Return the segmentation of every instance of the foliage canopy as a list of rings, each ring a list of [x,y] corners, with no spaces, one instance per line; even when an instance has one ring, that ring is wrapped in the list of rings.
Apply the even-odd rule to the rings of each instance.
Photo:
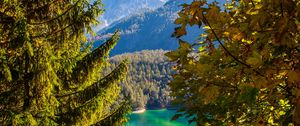
[[[102,67],[106,65],[106,58],[109,52],[116,44],[119,38],[117,32],[103,44],[91,51],[91,44],[86,43],[85,32],[92,33],[91,25],[97,23],[96,19],[103,11],[101,1],[97,0],[93,2],[88,0],[2,0],[0,2],[0,108],[0,123],[4,125],[118,125],[122,123],[126,120],[123,116],[130,108],[125,101],[122,105],[113,105],[120,91],[118,84],[120,80],[124,78],[127,68],[125,61],[120,63],[113,71],[106,76],[101,76]]]
[[[191,44],[179,39],[180,47],[176,50],[166,54],[172,62],[177,62],[177,68],[178,74],[174,74],[174,79],[170,84],[172,95],[177,98],[173,102],[182,105],[178,113],[174,118],[175,119],[180,116],[187,116],[198,125],[210,124],[217,125],[243,124],[262,125],[287,125],[289,124],[300,125],[300,48],[299,44],[300,36],[300,0],[229,0],[224,6],[220,5],[216,2],[209,3],[205,0],[195,0],[190,4],[182,4],[183,9],[178,13],[179,15],[175,22],[178,26],[173,35],[178,38],[187,34],[186,27],[191,26],[197,26],[204,29],[205,33],[200,35],[198,43]]]

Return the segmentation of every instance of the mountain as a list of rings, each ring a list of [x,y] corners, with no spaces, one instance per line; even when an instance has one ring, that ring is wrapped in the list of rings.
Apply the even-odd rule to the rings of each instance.
[[[128,17],[127,17],[115,22],[108,27],[103,29],[97,33],[100,36],[105,36],[113,33],[116,29],[120,29],[121,33],[121,38],[117,45],[111,52],[112,55],[121,54],[127,52],[131,52],[138,51],[146,49],[160,49],[169,50],[176,49],[178,46],[176,39],[171,37],[171,33],[172,34],[176,25],[173,23],[177,16],[177,12],[181,9],[180,5],[187,2],[191,2],[193,0],[170,0],[165,4],[161,7],[155,10],[149,10],[143,13],[141,13]],[[183,37],[183,39],[194,42],[201,31],[199,28],[189,28],[188,32],[189,36]],[[95,48],[100,45],[103,41],[99,40],[94,43]]]
[[[102,28],[107,26],[116,21],[134,14],[141,13],[146,10],[154,10],[162,6],[163,6],[166,1],[167,0],[105,0],[101,1],[103,2],[105,10],[104,14],[99,17],[99,20],[103,23],[98,26],[94,29],[98,30],[102,29]]]
[[[160,50],[143,50],[143,51],[132,53],[128,53],[117,55],[109,59],[111,66],[107,67],[104,74],[108,74],[112,70],[122,61],[125,59],[129,59],[129,63],[128,66],[129,70],[125,80],[121,83],[122,91],[122,95],[129,97],[134,109],[140,109],[145,108],[149,109],[162,108],[166,107],[170,105],[171,98],[169,94],[169,89],[167,85],[168,81],[170,81],[172,77],[171,76],[175,71],[171,69],[174,64],[167,62],[168,61],[164,54],[168,51]]]

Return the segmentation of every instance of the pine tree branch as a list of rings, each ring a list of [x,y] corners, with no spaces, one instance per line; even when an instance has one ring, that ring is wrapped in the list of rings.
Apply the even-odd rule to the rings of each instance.
[[[120,121],[117,121],[121,119],[124,118],[124,114],[129,113],[127,112],[131,111],[131,107],[129,102],[128,101],[124,101],[120,106],[119,108],[115,109],[115,111],[114,111],[103,118],[98,122],[91,126],[96,126],[111,125],[115,125],[113,124]]]
[[[89,71],[93,71],[95,69],[101,69],[104,64],[104,57],[108,55],[109,51],[114,47],[119,39],[119,33],[117,30],[112,37],[92,52],[76,63],[76,66],[73,71],[72,76],[72,80],[76,82],[84,83],[84,82],[88,77],[91,74],[87,72]]]
[[[118,83],[121,79],[123,79],[127,70],[126,61],[123,61],[114,71],[99,83],[96,83],[91,86],[87,87],[86,89],[82,91],[77,93],[73,98],[75,99],[72,101],[81,106],[79,106],[65,113],[58,114],[57,116],[61,116],[63,122],[68,122],[68,124],[75,124],[80,123],[81,120],[83,116],[88,117],[89,117],[95,113],[95,112],[99,112],[98,110],[99,104],[104,102],[108,102],[108,104],[112,104],[108,100],[103,98],[104,97],[108,97],[106,92],[107,91],[116,90],[116,88],[114,85]],[[109,79],[113,79],[114,80],[109,80]],[[71,104],[73,103],[69,103],[67,104]]]
[[[77,6],[77,4],[82,0],[78,0],[75,4],[70,7],[64,12],[56,17],[53,18],[45,21],[40,22],[36,22],[30,23],[30,22],[27,24],[34,25],[39,25],[47,23],[55,20],[65,15],[66,14],[71,10]]]
[[[59,30],[52,32],[48,34],[46,34],[48,33],[39,35],[35,36],[32,36],[33,39],[44,37],[45,37],[57,34],[57,33],[61,32],[74,25],[73,23],[71,24],[70,24],[66,26]]]
[[[63,32],[67,29],[73,26],[77,26],[79,24],[75,24],[79,22],[82,24],[79,25],[83,25],[85,23],[90,22],[90,20],[86,20],[82,21],[82,19],[86,19],[86,17],[90,16],[90,12],[91,14],[92,10],[97,8],[97,3],[93,5],[90,6],[92,7],[88,9],[90,10],[85,12],[77,18],[75,19],[77,20],[72,20],[72,22],[67,25],[66,26],[61,28],[62,29],[55,30],[50,33],[44,33],[39,35],[33,36],[31,37],[35,39],[36,38],[46,37],[55,35],[59,33]],[[92,19],[90,17],[87,19]],[[77,31],[79,30],[74,30]],[[79,21],[78,20],[79,18]]]
[[[58,94],[54,96],[58,99],[60,99],[66,97],[70,97],[71,96],[79,93],[81,91],[77,91],[75,92],[63,94]]]
[[[46,4],[38,7],[30,10],[30,12],[28,12],[28,14],[24,17],[26,17],[38,10],[50,5],[55,3],[59,1],[62,1],[60,0],[54,0],[51,2],[49,2]]]
[[[46,33],[35,36],[32,36],[33,39],[44,37],[55,35],[64,31],[68,28],[73,26],[77,24],[73,24],[77,21],[73,21],[73,22],[62,28],[58,30],[54,31],[50,33]],[[78,19],[80,19],[84,17],[84,16],[88,16],[85,14],[83,16]]]
[[[4,12],[0,12],[0,23],[3,24],[13,24],[15,21],[13,17],[9,16],[5,13]]]
[[[99,81],[92,85],[88,87],[84,90],[66,94],[58,95],[54,96],[57,98],[60,98],[67,97],[75,95],[74,98],[78,100],[75,100],[79,102],[84,102],[93,98],[94,97],[96,97],[101,91],[106,89],[106,87],[110,85],[115,83],[120,80],[124,77],[124,74],[127,70],[127,66],[125,62],[127,61],[124,61],[118,65],[112,72],[103,78]]]
[[[98,82],[88,87],[84,90],[80,92],[78,92],[76,98],[78,102],[77,103],[83,102],[82,103],[87,101],[95,97],[100,93],[111,85],[117,83],[118,81],[123,79],[126,74],[127,70],[128,69],[126,64],[124,60],[123,62],[119,64],[117,68],[116,68],[109,74],[103,78]]]
[[[29,60],[29,54],[27,53],[25,53],[25,74],[26,72],[24,79],[24,85],[23,83],[24,89],[24,96],[23,111],[27,110],[30,106],[30,102],[31,98],[30,93],[30,86],[29,81],[31,80],[28,80],[32,77],[30,77],[31,75],[29,69],[30,71],[29,64],[30,66],[29,62],[30,58]]]

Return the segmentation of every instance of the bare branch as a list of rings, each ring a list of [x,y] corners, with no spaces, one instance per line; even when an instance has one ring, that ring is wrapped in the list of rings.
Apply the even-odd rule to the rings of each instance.
[[[255,8],[255,5],[253,1],[251,0],[251,2],[254,8]]]

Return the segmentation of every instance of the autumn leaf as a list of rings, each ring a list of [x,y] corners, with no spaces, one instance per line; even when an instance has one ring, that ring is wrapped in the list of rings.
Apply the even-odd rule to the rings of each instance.
[[[177,51],[170,51],[172,52],[168,52],[164,55],[167,56],[170,61],[173,62],[177,60],[178,60],[179,56],[180,58],[180,53]]]
[[[203,26],[203,29],[207,30],[210,29],[212,29],[208,26]]]
[[[223,32],[223,34],[225,37],[229,37],[230,33],[226,31],[227,32]]]
[[[179,26],[186,28],[186,24],[195,25],[197,21],[202,22],[198,24],[200,31],[202,28],[207,36],[200,36],[204,33],[199,33],[199,40],[201,43],[191,47],[183,46],[176,50],[180,53],[179,59],[184,59],[188,62],[178,62],[178,66],[183,66],[178,75],[182,77],[182,82],[190,82],[171,86],[173,92],[176,100],[180,100],[186,112],[194,112],[193,114],[198,115],[199,111],[217,118],[212,121],[200,116],[194,119],[201,125],[220,125],[219,122],[223,125],[229,125],[233,123],[236,125],[287,125],[295,120],[300,120],[297,104],[291,100],[300,97],[300,92],[297,88],[300,82],[299,59],[300,59],[299,50],[299,20],[292,19],[299,19],[300,3],[296,0],[269,0],[265,1],[261,0],[253,0],[227,1],[223,7],[214,2],[210,3],[205,3],[205,6],[197,5],[198,0],[194,0],[195,3],[187,4],[180,12],[185,14],[188,18],[185,23]],[[180,35],[190,34],[185,31],[179,31]],[[285,100],[284,105],[278,105],[281,99]],[[172,87],[182,86],[183,84],[185,88],[172,88]],[[214,46],[214,52],[207,47]],[[227,48],[228,52],[224,52],[223,46]],[[203,14],[195,17],[199,12]],[[244,86],[250,87],[244,90]],[[196,54],[190,53],[195,50]],[[231,117],[228,118],[228,112]],[[189,54],[193,54],[192,58]],[[218,41],[215,40],[218,36]]]
[[[181,37],[182,36],[187,34],[186,29],[183,27],[177,27],[176,29],[175,27],[175,32],[171,35],[177,38]]]
[[[179,43],[181,49],[185,50],[189,50],[191,47],[192,46],[188,43],[182,40],[180,40]]]
[[[205,46],[201,46],[198,48],[199,52],[202,52],[206,50],[206,47]]]
[[[254,15],[258,14],[259,11],[257,9],[253,8],[253,9],[248,10],[246,13],[250,15]]]
[[[185,20],[182,18],[178,18],[175,20],[175,24],[182,24]]]

